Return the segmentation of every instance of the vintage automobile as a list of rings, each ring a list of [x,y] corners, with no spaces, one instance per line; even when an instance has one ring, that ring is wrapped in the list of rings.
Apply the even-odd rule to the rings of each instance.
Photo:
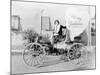
[[[46,58],[48,55],[55,56],[61,56],[61,57],[60,59],[65,61],[69,61],[79,59],[84,56],[83,52],[85,49],[85,48],[84,44],[79,41],[74,41],[76,40],[72,41],[71,40],[69,41],[65,41],[66,39],[66,34],[62,36],[56,35],[53,36],[53,40],[54,40],[52,44],[48,38],[47,41],[44,41],[44,40],[43,36],[38,36],[35,40],[35,42],[31,43],[28,44],[25,49],[23,53],[23,57],[24,61],[27,65],[32,67],[35,66],[40,66],[44,64],[46,60]]]

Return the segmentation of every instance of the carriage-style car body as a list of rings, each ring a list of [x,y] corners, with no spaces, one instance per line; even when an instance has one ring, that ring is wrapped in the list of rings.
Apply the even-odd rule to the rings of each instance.
[[[37,37],[35,42],[31,43],[28,44],[25,49],[23,53],[23,58],[26,64],[30,66],[40,66],[44,64],[46,60],[45,58],[49,55],[54,56],[61,56],[60,60],[69,61],[77,59],[79,59],[84,56],[83,50],[84,52],[85,48],[84,44],[79,41],[74,41],[76,40],[72,41],[71,40],[69,41],[65,41],[66,39],[66,35],[62,36],[57,35],[55,36],[54,34],[53,39],[54,40],[53,43],[49,42],[51,41],[47,39],[47,41],[45,41],[43,40],[43,36],[39,36]]]

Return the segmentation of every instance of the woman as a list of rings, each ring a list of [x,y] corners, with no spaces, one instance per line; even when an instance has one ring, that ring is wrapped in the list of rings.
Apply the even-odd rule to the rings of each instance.
[[[58,38],[58,40],[62,39],[58,37],[60,37],[66,36],[65,40],[66,41],[64,42],[69,41],[70,37],[69,39],[69,31],[66,26],[61,25],[59,21],[60,20],[55,20],[54,23],[55,27],[54,28],[53,36],[52,34],[50,39],[52,44],[53,44],[56,38],[57,39]],[[64,35],[64,31],[62,30],[66,30],[65,34]],[[58,42],[57,40],[56,42]],[[54,38],[55,38],[55,39],[54,39]]]
[[[54,32],[61,36],[63,35],[63,29],[66,29],[66,26],[61,25],[59,21],[60,20],[56,20],[54,21],[55,27],[55,31]]]

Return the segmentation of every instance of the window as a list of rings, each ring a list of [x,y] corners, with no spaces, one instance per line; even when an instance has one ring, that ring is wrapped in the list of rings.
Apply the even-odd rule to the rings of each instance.
[[[21,29],[20,18],[20,16],[14,15],[12,17],[12,21],[11,30],[14,31],[21,31],[22,27]]]
[[[50,31],[51,30],[51,26],[50,17],[46,16],[42,16],[41,19],[41,30]]]

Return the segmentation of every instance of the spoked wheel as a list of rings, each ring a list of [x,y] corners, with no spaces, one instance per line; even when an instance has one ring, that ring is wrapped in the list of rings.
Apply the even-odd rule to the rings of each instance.
[[[32,43],[28,45],[25,49],[23,53],[23,57],[24,61],[28,66],[33,66],[31,67],[35,66],[39,66],[43,64],[45,56],[45,53],[41,45],[37,43]]]
[[[69,59],[72,60],[76,59],[81,57],[81,52],[82,54],[81,49],[83,46],[82,44],[76,43],[74,44],[73,44],[68,52]]]

